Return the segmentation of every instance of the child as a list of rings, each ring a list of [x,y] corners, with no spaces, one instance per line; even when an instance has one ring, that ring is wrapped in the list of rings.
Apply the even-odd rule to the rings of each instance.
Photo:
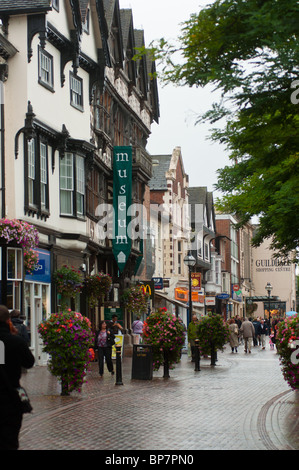
[[[274,338],[274,334],[272,330],[271,333],[269,337],[269,342],[271,351],[272,350],[274,350],[274,343],[272,341],[273,336]]]

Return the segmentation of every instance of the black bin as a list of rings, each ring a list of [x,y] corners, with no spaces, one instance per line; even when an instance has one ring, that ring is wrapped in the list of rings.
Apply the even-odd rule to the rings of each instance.
[[[152,380],[153,368],[153,354],[151,345],[145,345],[139,344],[141,345],[133,345],[132,373],[132,379],[148,380]]]

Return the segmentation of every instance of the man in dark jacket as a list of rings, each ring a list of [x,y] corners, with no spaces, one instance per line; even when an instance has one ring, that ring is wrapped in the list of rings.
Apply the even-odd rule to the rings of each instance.
[[[20,402],[17,393],[15,389],[20,386],[21,371],[22,367],[27,368],[31,368],[34,364],[34,358],[28,346],[22,337],[17,334],[11,334],[9,323],[10,321],[9,312],[6,306],[0,304],[0,346],[5,355],[0,355],[0,450],[17,450],[19,446],[18,440],[22,422],[22,414]]]
[[[262,350],[263,349],[265,349],[266,343],[266,336],[270,335],[269,334],[269,331],[268,326],[264,320],[265,319],[261,319],[261,321],[259,327],[258,334],[260,335],[261,339]]]
[[[11,319],[13,326],[17,329],[20,336],[22,336],[28,345],[30,344],[30,339],[28,331],[26,326],[21,318],[21,312],[18,310],[13,310],[10,314]]]

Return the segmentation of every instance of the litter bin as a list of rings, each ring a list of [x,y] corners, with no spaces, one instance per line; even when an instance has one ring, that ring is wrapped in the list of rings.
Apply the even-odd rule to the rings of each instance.
[[[142,345],[133,345],[132,371],[132,379],[148,380],[152,380],[153,368],[153,354],[151,345],[146,345],[140,344]]]

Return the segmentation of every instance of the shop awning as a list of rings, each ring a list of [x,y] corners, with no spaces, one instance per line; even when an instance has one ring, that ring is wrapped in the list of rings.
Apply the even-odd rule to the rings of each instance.
[[[188,305],[187,304],[171,298],[166,294],[160,293],[162,292],[155,291],[155,297],[158,297],[171,303],[177,305],[186,309],[188,309]]]

